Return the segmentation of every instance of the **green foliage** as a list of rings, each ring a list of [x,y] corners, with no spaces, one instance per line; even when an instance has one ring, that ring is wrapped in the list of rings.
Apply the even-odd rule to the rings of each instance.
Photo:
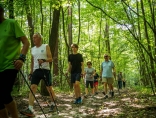
[[[116,71],[122,71],[126,80],[130,83],[133,83],[134,80],[130,78],[136,78],[140,81],[140,78],[146,78],[148,71],[152,75],[151,73],[156,71],[150,64],[152,62],[151,57],[155,57],[155,37],[155,33],[153,29],[154,27],[154,23],[153,19],[155,18],[154,13],[150,10],[155,6],[150,6],[151,1],[143,1],[144,15],[141,6],[141,1],[133,2],[135,1],[125,0],[80,0],[80,25],[79,23],[78,0],[70,0],[70,3],[66,0],[60,0],[62,1],[54,0],[42,0],[42,7],[40,1],[36,0],[30,0],[24,1],[20,0],[16,0],[14,3],[14,14],[15,18],[23,29],[29,39],[31,38],[30,35],[26,11],[29,6],[30,9],[28,13],[31,13],[34,26],[34,32],[38,32],[42,33],[43,37],[43,42],[48,44],[49,38],[49,34],[52,23],[53,17],[53,10],[61,6],[62,10],[60,17],[59,38],[58,64],[62,71],[65,71],[67,67],[67,48],[64,35],[68,37],[68,26],[70,22],[69,18],[72,18],[72,33],[73,43],[78,43],[78,33],[80,27],[80,35],[79,52],[83,54],[85,66],[87,60],[91,60],[93,63],[93,67],[99,72],[102,61],[104,61],[103,54],[107,52],[107,48],[105,44],[105,40],[109,40],[110,44],[110,53],[112,61],[114,62],[116,67]],[[29,51],[26,63],[23,68],[29,73],[30,67],[30,53]],[[6,11],[5,16],[8,17],[8,0],[2,0],[6,7]],[[106,22],[109,28],[108,36],[107,38],[105,32],[106,28]],[[69,6],[73,7],[72,8],[72,16],[68,15]],[[66,83],[66,86],[63,86],[62,90],[68,90],[69,88]],[[41,31],[41,25],[42,19],[43,21],[43,31]],[[59,77],[55,80],[60,82],[61,71]],[[63,22],[65,29],[65,35],[63,29]],[[145,24],[147,25],[147,29],[145,29]],[[149,54],[147,52],[151,47]],[[62,20],[64,15],[64,21]],[[146,65],[147,62],[150,65]],[[42,13],[40,12],[42,8]],[[155,63],[153,63],[155,68]],[[151,54],[151,56],[148,55]],[[43,14],[43,19],[42,18]]]
[[[30,89],[25,85],[20,87],[19,85],[15,85],[13,88],[12,95],[15,96],[22,96],[20,95],[24,96],[29,94],[28,93],[30,92]]]
[[[142,86],[140,86],[136,85],[138,86],[133,86],[133,89],[137,91],[141,94],[152,94],[152,88],[147,86],[148,87]]]

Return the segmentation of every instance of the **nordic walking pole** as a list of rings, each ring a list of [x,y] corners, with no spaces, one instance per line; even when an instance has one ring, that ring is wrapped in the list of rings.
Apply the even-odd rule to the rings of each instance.
[[[50,106],[49,102],[47,102],[46,98],[42,95],[39,89],[37,89],[40,94],[42,98],[43,100],[44,98],[44,100],[49,107],[50,107]]]
[[[44,71],[41,67],[41,65],[39,65],[39,69],[41,69],[44,75],[44,79],[49,88],[50,95],[51,95],[56,108],[58,115],[59,113],[58,108],[55,101],[53,96],[50,90],[50,86],[48,80],[47,82],[46,77]]]
[[[31,92],[37,103],[41,109],[42,113],[44,114],[45,118],[47,118],[47,117],[44,112],[38,101],[30,87],[24,75],[20,69],[20,74],[21,74],[23,78]]]
[[[37,90],[40,94],[41,96],[49,107],[50,105],[47,101],[45,97],[44,99],[44,97],[41,93],[39,89],[37,87]],[[33,75],[29,75],[31,79],[32,76]],[[31,80],[30,78],[29,80]]]

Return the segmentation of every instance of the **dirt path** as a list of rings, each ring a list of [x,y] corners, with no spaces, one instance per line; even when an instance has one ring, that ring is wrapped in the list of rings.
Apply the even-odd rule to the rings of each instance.
[[[140,94],[136,92],[129,89],[125,89],[120,91],[120,95],[116,89],[115,91],[115,95],[113,98],[109,97],[108,99],[104,99],[104,95],[101,93],[93,97],[91,96],[88,97],[83,99],[83,103],[80,105],[76,105],[72,103],[74,99],[73,95],[65,94],[66,93],[57,94],[57,106],[59,111],[59,115],[56,111],[51,113],[47,113],[49,109],[48,105],[45,103],[43,98],[39,95],[38,94],[37,98],[44,111],[47,118],[156,118],[156,98],[155,96],[147,95]],[[26,98],[18,97],[16,98],[19,110],[26,108],[28,105],[28,96],[24,97]],[[36,102],[34,107],[35,111],[35,115],[36,114],[35,118],[45,118],[42,111],[41,110],[37,103]],[[28,118],[20,114],[20,118]]]

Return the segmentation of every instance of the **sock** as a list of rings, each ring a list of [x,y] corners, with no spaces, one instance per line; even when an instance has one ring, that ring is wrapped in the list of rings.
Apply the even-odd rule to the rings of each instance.
[[[34,111],[33,108],[34,107],[30,105],[28,106],[29,110]]]

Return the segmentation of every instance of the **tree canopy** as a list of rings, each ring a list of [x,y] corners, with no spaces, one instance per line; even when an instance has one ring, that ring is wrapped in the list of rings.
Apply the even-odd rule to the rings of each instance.
[[[34,32],[38,32],[43,35],[44,43],[48,43],[50,45],[54,60],[53,65],[53,74],[54,74],[60,77],[58,81],[62,82],[61,81],[63,74],[67,67],[67,57],[69,53],[71,53],[70,45],[73,43],[79,44],[79,52],[83,54],[84,62],[88,60],[92,61],[94,66],[99,73],[100,67],[103,60],[104,53],[108,53],[111,57],[115,64],[117,72],[121,70],[124,74],[124,76],[131,85],[138,81],[140,85],[152,87],[156,85],[155,68],[155,64],[156,60],[155,56],[156,50],[156,15],[156,2],[153,0],[143,1],[145,0],[102,0],[104,1],[98,0],[47,0],[1,0],[0,3],[4,4],[5,8],[5,16],[8,18],[12,18],[16,19],[23,29],[30,41],[33,47],[32,36]],[[29,53],[25,68],[24,69],[29,73]]]

